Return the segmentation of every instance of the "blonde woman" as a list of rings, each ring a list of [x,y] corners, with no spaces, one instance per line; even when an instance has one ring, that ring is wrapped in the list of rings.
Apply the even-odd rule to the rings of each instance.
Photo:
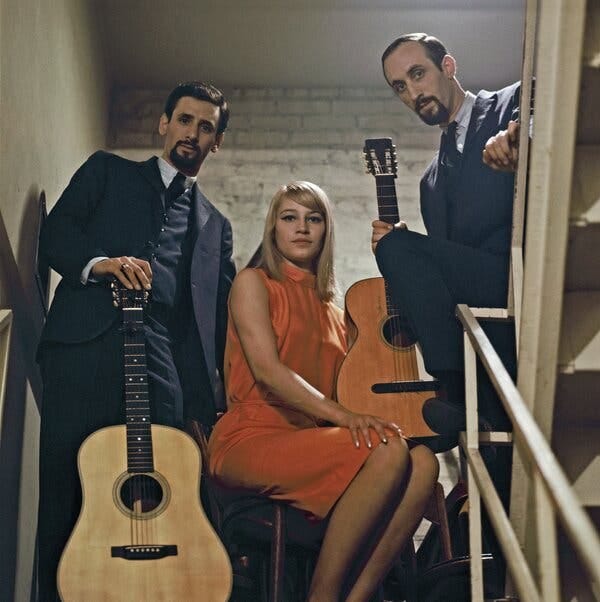
[[[368,601],[420,520],[437,479],[438,465],[434,455],[422,445],[409,449],[397,425],[370,415],[353,413],[334,401],[335,377],[346,350],[343,312],[333,303],[336,288],[333,265],[333,222],[330,202],[323,190],[310,182],[293,182],[276,192],[268,211],[258,266],[240,271],[233,284],[229,304],[230,317],[226,347],[225,374],[228,396],[228,411],[217,423],[209,441],[210,471],[223,485],[285,501],[307,513],[314,520],[329,520],[308,598],[312,601]]]

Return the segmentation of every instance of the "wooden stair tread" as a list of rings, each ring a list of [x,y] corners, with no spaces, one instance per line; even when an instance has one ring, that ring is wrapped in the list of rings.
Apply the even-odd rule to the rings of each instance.
[[[600,423],[593,425],[575,425],[564,426],[556,432],[553,443],[553,448],[561,464],[573,486],[579,498],[584,506],[600,506],[600,445]]]
[[[600,291],[572,291],[565,294],[563,302],[563,311],[558,359],[559,370],[562,372],[571,373],[579,371],[600,371]]]

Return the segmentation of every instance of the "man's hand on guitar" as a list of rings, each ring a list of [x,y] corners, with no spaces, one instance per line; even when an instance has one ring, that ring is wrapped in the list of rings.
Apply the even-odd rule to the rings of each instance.
[[[113,276],[119,280],[120,283],[128,289],[145,290],[151,289],[152,275],[152,271],[150,265],[147,261],[133,257],[125,256],[110,258],[100,261],[93,266],[91,270],[92,275],[99,279]]]
[[[485,164],[494,170],[508,172],[513,172],[517,169],[518,157],[519,123],[516,121],[510,121],[506,130],[500,132],[488,140],[483,151],[482,159]]]
[[[391,224],[380,220],[376,220],[372,222],[372,233],[371,244],[372,252],[375,253],[376,247],[378,243],[384,236],[390,232],[395,229],[408,229],[407,225],[404,221],[400,221],[395,224]]]

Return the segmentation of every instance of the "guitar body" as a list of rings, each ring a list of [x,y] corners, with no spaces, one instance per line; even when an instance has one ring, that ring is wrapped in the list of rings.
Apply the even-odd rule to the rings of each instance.
[[[402,328],[393,326],[394,317],[389,316],[386,301],[384,278],[371,278],[359,281],[350,287],[345,297],[346,311],[351,337],[354,341],[340,368],[337,383],[337,396],[340,403],[354,412],[371,414],[394,422],[400,426],[405,436],[412,437],[435,436],[422,417],[422,407],[425,400],[436,395],[431,389],[413,392],[375,392],[395,387],[393,383],[409,382],[416,388],[429,386],[427,381],[421,381],[415,343],[408,340]]]
[[[186,433],[170,427],[151,425],[154,459],[154,472],[135,474],[127,471],[126,426],[116,426],[100,429],[87,438],[80,448],[78,460],[83,495],[81,513],[62,555],[58,570],[58,589],[62,601],[117,601],[138,602],[159,601],[180,602],[187,601],[226,602],[231,591],[232,572],[227,553],[205,515],[200,502],[201,459],[196,444]],[[134,558],[114,556],[115,552],[124,556],[131,554]]]

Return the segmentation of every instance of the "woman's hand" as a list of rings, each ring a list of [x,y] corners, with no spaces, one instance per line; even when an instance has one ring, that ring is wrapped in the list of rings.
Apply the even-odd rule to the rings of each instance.
[[[338,423],[339,426],[343,426],[349,429],[353,441],[356,447],[360,448],[360,440],[361,436],[368,448],[372,448],[373,444],[371,437],[370,429],[374,429],[382,443],[387,443],[388,434],[386,431],[402,436],[402,432],[400,428],[397,424],[382,419],[376,416],[356,413],[346,410],[345,415]]]

